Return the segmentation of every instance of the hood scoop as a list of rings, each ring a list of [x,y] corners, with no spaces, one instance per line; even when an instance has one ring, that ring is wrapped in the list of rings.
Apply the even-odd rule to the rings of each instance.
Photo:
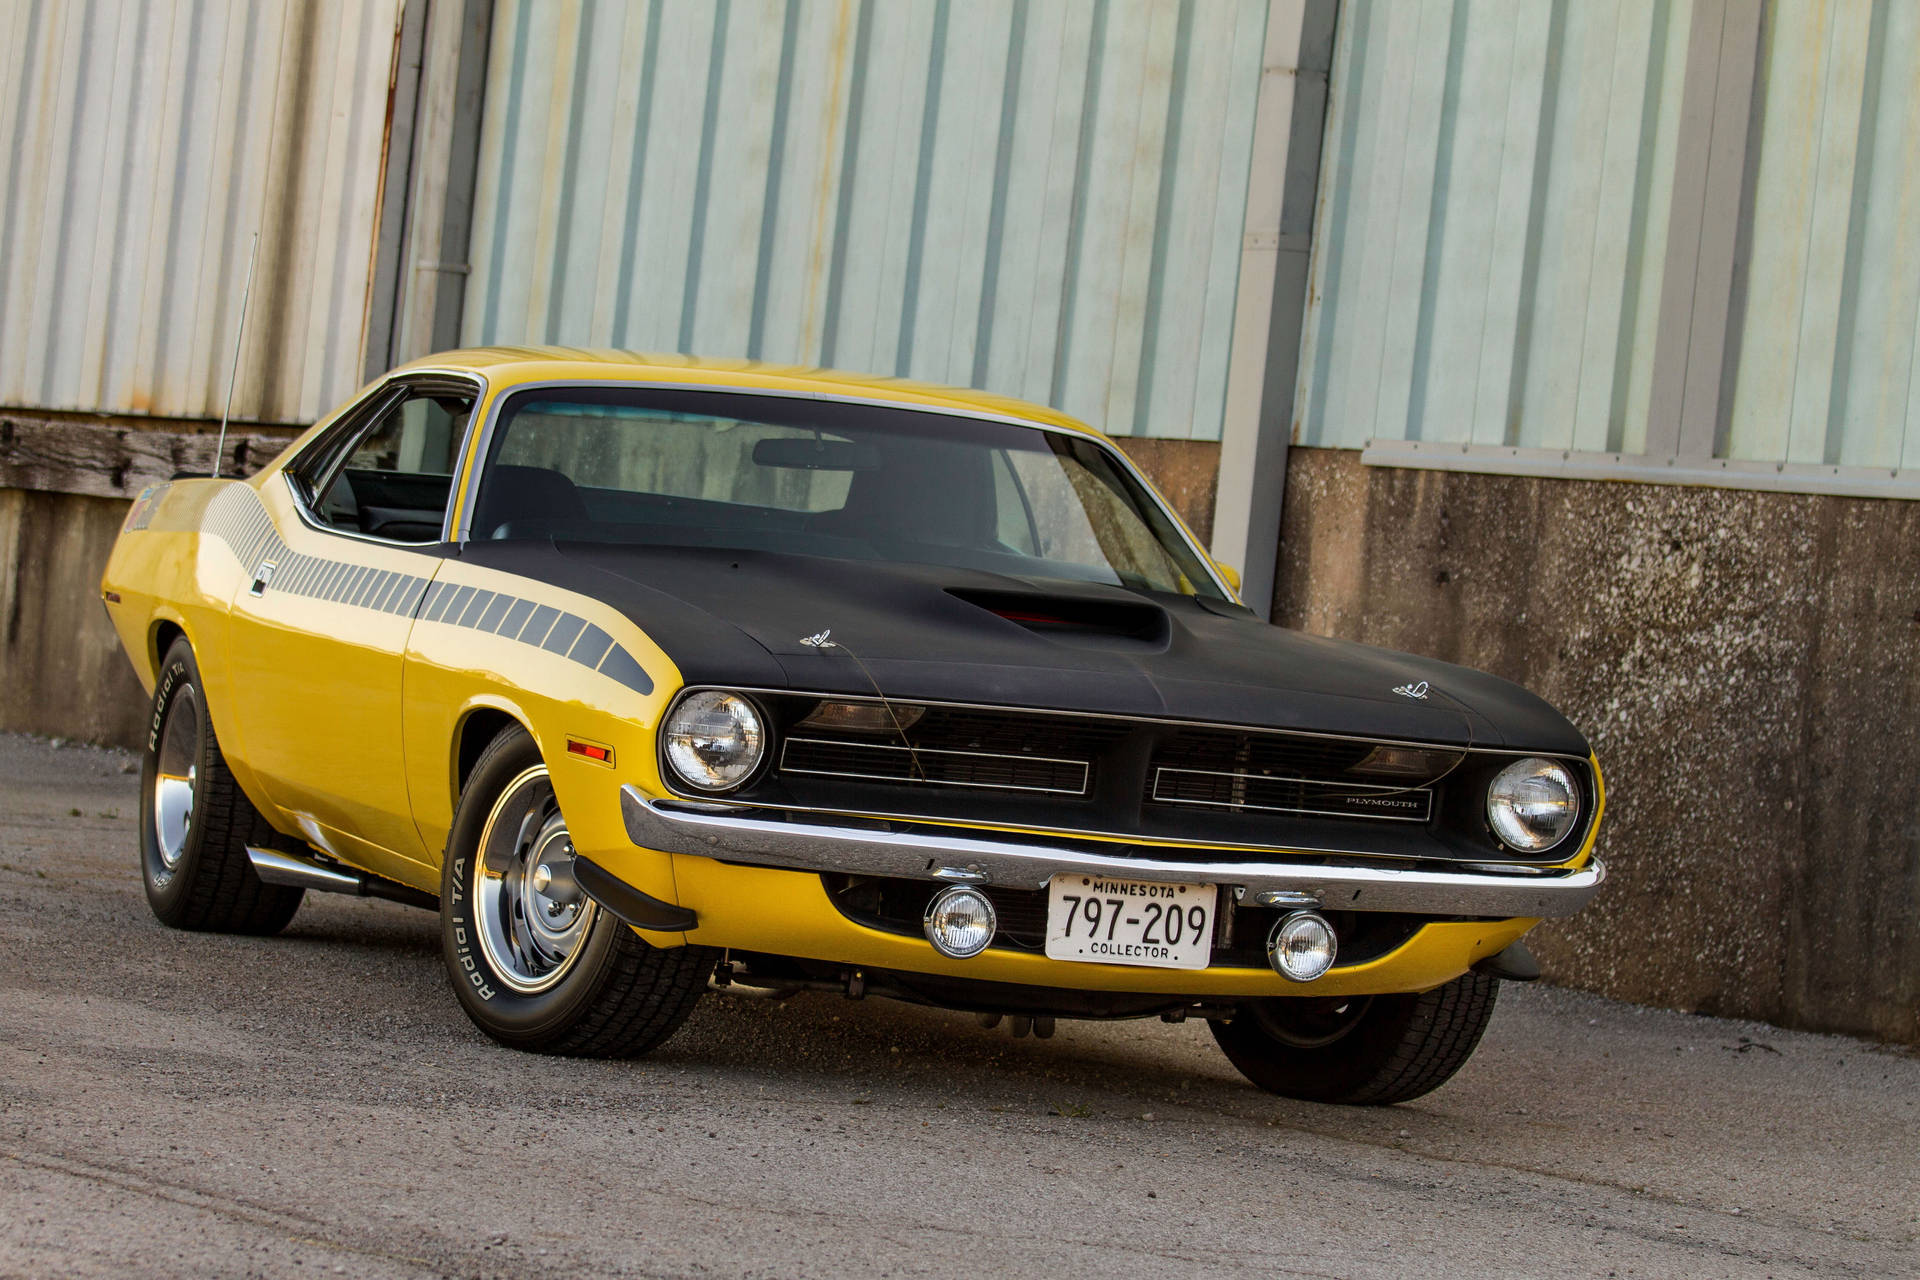
[[[1165,649],[1170,641],[1170,622],[1163,608],[1146,601],[948,587],[951,596],[1051,640],[1088,647]]]

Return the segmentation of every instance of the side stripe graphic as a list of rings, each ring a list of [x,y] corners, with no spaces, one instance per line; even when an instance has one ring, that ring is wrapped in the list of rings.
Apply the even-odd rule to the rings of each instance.
[[[654,683],[642,666],[601,628],[569,613],[516,596],[295,552],[283,542],[252,489],[237,485],[224,491],[208,506],[202,530],[226,544],[247,573],[269,559],[276,565],[271,591],[493,634],[556,654],[606,676],[643,695],[653,692]]]

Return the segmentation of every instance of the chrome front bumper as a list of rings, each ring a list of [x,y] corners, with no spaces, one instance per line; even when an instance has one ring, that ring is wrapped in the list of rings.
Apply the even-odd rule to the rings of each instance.
[[[1568,916],[1578,911],[1598,889],[1606,873],[1597,857],[1578,870],[1465,871],[1219,860],[1213,850],[1195,849],[1184,859],[1109,856],[1083,849],[977,838],[921,827],[905,831],[833,823],[741,807],[649,798],[630,785],[622,787],[622,813],[630,839],[641,848],[790,870],[856,874],[1039,890],[1055,875],[1086,875],[1168,883],[1209,883],[1241,889],[1250,903],[1266,894],[1307,895],[1324,909],[1503,918]]]

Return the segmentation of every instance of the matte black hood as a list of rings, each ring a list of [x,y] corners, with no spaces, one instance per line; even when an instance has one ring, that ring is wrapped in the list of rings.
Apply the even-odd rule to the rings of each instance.
[[[876,683],[889,698],[957,701],[1147,716],[1586,755],[1584,737],[1548,704],[1514,684],[1468,668],[1269,626],[1238,606],[1088,583],[1015,578],[968,569],[743,551],[532,542],[468,543],[462,558],[599,599],[633,620],[671,656],[687,682],[873,695]],[[1425,683],[1424,701],[1393,692]],[[829,631],[831,647],[801,643]]]

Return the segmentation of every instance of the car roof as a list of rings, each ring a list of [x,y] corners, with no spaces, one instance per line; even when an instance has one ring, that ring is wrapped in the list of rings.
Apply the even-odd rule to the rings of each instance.
[[[395,373],[453,369],[481,373],[494,391],[539,382],[656,382],[783,392],[891,402],[934,409],[1020,419],[1103,438],[1099,431],[1050,407],[973,389],[948,387],[883,376],[736,359],[710,359],[683,355],[555,347],[480,347],[437,353],[401,366]]]

